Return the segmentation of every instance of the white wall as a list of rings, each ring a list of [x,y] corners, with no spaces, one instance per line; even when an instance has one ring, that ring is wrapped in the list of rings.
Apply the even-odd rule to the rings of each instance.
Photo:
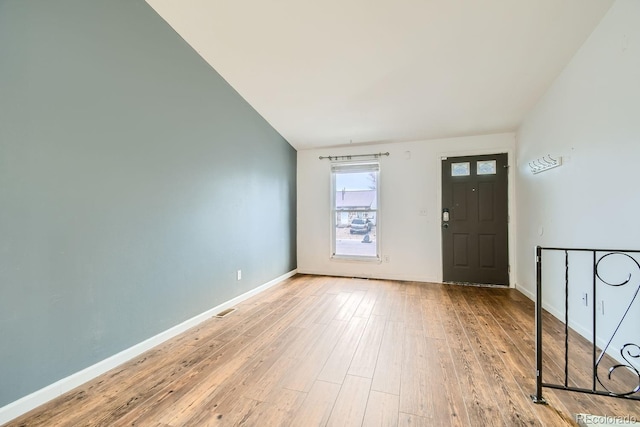
[[[518,287],[532,297],[535,289],[533,251],[534,245],[571,247],[640,249],[640,74],[640,0],[618,0],[537,105],[528,115],[517,134],[517,208],[518,218],[517,237]],[[607,300],[603,336],[622,315],[622,298],[607,288],[602,295]],[[565,163],[560,167],[534,176],[529,172],[527,162],[547,154],[563,156]],[[545,288],[545,307],[557,315],[564,313],[564,294],[560,292],[559,283],[551,282]],[[589,325],[584,322],[584,312],[579,311],[571,314],[578,330],[589,333]],[[640,306],[640,300],[634,306],[630,332],[636,338]],[[580,303],[580,290],[588,288],[583,281],[571,290],[570,303]],[[636,288],[640,280],[640,272],[637,267],[632,271]]]
[[[442,281],[441,257],[440,201],[441,185],[441,156],[470,155],[488,153],[509,153],[510,162],[514,157],[515,134],[509,133],[490,135],[414,142],[368,145],[359,145],[351,147],[298,151],[297,211],[298,219],[298,272],[305,273],[425,281]],[[381,158],[379,235],[383,260],[388,256],[389,262],[374,263],[358,261],[331,260],[330,191],[330,160],[319,160],[319,156],[375,153],[389,151],[391,156]],[[514,224],[514,191],[510,184],[510,207]],[[510,181],[513,182],[513,172],[510,170]],[[420,211],[427,211],[425,216],[420,215]]]

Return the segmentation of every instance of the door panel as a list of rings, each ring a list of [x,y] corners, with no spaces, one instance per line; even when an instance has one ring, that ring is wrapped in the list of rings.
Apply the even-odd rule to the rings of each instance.
[[[481,182],[478,186],[478,201],[479,205],[478,210],[478,217],[479,221],[492,221],[495,219],[494,212],[495,207],[494,198],[494,183]]]
[[[442,221],[443,260],[443,281],[509,285],[508,262],[508,180],[507,154],[493,155],[471,156],[443,159],[442,164],[442,208],[449,211],[449,221]]]
[[[453,262],[456,267],[468,267],[469,265],[468,257],[469,253],[469,247],[468,242],[469,238],[468,234],[460,234],[458,233],[453,235],[453,246],[454,258]]]
[[[478,265],[482,268],[495,268],[496,266],[495,239],[495,235],[479,235],[479,244],[478,246],[479,252],[478,256],[480,261]]]
[[[453,221],[466,221],[468,217],[467,189],[468,183],[453,183],[453,203],[457,208],[451,212],[453,212]]]

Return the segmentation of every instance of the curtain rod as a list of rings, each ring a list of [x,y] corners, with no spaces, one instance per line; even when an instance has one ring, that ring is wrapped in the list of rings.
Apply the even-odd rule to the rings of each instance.
[[[321,160],[325,159],[334,160],[350,160],[354,158],[369,157],[377,158],[383,156],[389,156],[390,154],[389,152],[381,153],[383,152],[379,153],[365,154],[354,155],[332,156],[319,156],[320,161]]]

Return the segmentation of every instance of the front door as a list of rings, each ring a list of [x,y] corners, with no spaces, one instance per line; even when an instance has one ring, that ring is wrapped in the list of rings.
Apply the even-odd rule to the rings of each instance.
[[[442,209],[441,218],[442,232],[443,278],[445,282],[458,282],[509,285],[508,244],[508,173],[507,154],[451,157],[442,160]]]

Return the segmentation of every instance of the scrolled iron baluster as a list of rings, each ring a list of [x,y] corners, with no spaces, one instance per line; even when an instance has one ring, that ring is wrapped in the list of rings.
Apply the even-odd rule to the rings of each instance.
[[[636,375],[638,380],[638,385],[629,391],[621,393],[617,393],[610,390],[602,382],[598,374],[598,368],[614,338],[629,312],[639,293],[640,289],[640,283],[635,291],[633,297],[604,348],[601,352],[595,364],[595,373],[598,383],[609,393],[616,396],[625,396],[632,395],[640,391],[640,373],[627,357],[636,358],[640,358],[640,347],[638,344],[628,343],[623,346],[620,351],[622,359],[628,364],[616,364],[608,369],[608,379],[611,380],[614,372],[620,368],[625,368]],[[619,283],[611,283],[603,279],[599,270],[600,263],[606,258],[610,256],[623,256],[631,259],[640,272],[640,263],[634,258],[627,254],[620,252],[613,252],[602,256],[595,265],[595,273],[599,280],[608,286],[619,287],[624,286],[630,283],[632,278],[632,272],[626,279]],[[632,349],[636,351],[632,354]]]
[[[628,364],[618,364],[611,367],[608,372],[608,377],[610,381],[612,376],[612,375],[616,369],[621,368],[625,368],[635,374],[638,378],[638,384],[633,390],[626,393],[616,394],[622,396],[634,394],[640,391],[640,372],[635,368],[631,362],[626,356],[634,358],[640,358],[640,347],[636,344],[629,343],[624,345],[620,351],[621,356]],[[627,347],[631,347],[635,349],[636,353],[632,355],[631,350],[627,349]]]

